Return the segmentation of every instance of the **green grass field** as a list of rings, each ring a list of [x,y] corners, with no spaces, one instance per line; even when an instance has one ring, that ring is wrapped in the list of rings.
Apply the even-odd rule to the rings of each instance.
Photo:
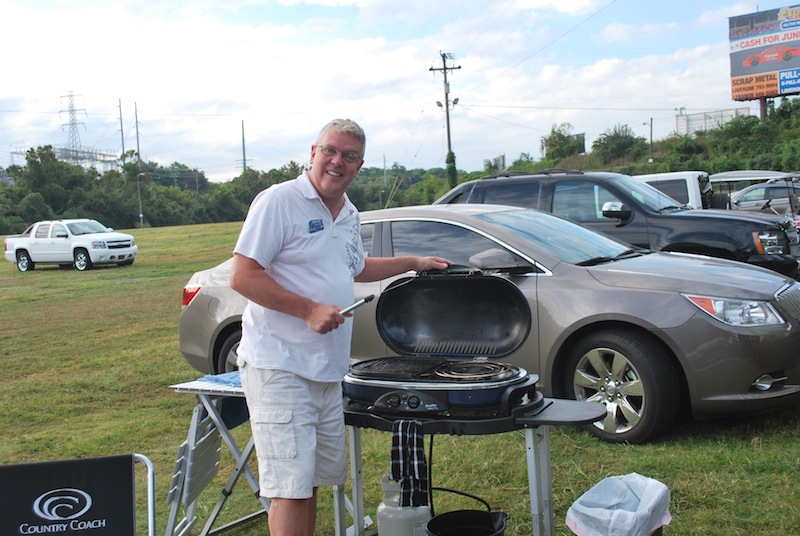
[[[0,269],[0,355],[4,374],[0,384],[0,463],[9,464],[140,452],[156,464],[157,534],[164,534],[169,510],[166,501],[178,447],[185,440],[195,401],[191,395],[176,393],[167,386],[201,376],[185,363],[178,349],[177,332],[182,287],[193,272],[213,266],[230,256],[241,223],[132,230],[141,251],[133,267],[102,267],[84,273],[44,266],[23,274],[7,261]],[[551,444],[556,535],[572,534],[563,522],[569,505],[604,477],[634,472],[663,481],[670,489],[672,522],[663,532],[673,535],[800,535],[800,408],[794,407],[759,418],[684,423],[656,444],[637,446],[603,444],[576,428],[551,428]],[[496,509],[511,513],[506,535],[531,534],[524,441],[521,433],[464,437],[434,436],[433,485],[458,489],[484,498]],[[380,479],[389,469],[390,434],[367,430],[362,432],[366,510],[373,520],[380,497]],[[194,534],[198,534],[232,467],[231,458],[223,448],[221,474],[204,495]],[[258,505],[242,479],[221,518],[222,524],[250,512]],[[482,507],[476,501],[446,493],[434,495],[436,512]],[[331,490],[322,490],[317,534],[334,534]],[[266,522],[262,519],[229,532],[238,535],[267,534]],[[139,500],[143,499],[144,471],[139,471]],[[246,424],[234,431],[241,440],[248,430]],[[144,522],[138,532],[146,535]]]

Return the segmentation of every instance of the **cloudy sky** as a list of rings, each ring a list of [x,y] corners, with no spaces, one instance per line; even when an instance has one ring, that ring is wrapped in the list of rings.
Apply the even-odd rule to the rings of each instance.
[[[143,159],[167,166],[174,162],[203,170],[211,181],[228,181],[241,173],[244,158],[250,168],[267,171],[292,161],[305,163],[320,127],[334,117],[351,117],[364,127],[368,136],[365,166],[443,167],[447,148],[446,114],[437,104],[445,99],[443,68],[442,51],[454,55],[447,63],[450,101],[459,98],[450,111],[451,141],[459,170],[482,170],[484,160],[505,154],[508,163],[525,153],[540,158],[540,141],[556,124],[571,123],[574,133],[586,133],[587,145],[618,124],[628,125],[641,137],[663,139],[676,130],[676,109],[688,114],[745,107],[757,114],[757,103],[731,100],[728,17],[793,5],[787,2],[706,0],[163,0],[0,0],[2,64],[0,91],[0,167],[24,163],[24,150],[43,145],[66,146],[76,133],[83,148],[115,154],[138,147]],[[73,98],[77,129],[70,130],[69,95]]]

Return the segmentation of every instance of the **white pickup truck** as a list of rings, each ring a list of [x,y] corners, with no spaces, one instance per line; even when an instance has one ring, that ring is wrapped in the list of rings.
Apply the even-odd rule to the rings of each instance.
[[[20,235],[9,236],[4,239],[5,259],[16,264],[18,269],[23,272],[33,270],[37,264],[57,264],[64,268],[72,266],[81,271],[90,269],[97,264],[132,265],[138,251],[133,235],[116,232],[95,220],[87,219],[63,219],[65,220],[41,221],[33,224]]]
[[[635,175],[634,178],[647,183],[676,200],[693,208],[702,209],[714,208],[719,209],[730,209],[730,192],[721,192],[716,190],[709,177],[708,173],[700,171],[682,171],[674,172],[640,175]]]

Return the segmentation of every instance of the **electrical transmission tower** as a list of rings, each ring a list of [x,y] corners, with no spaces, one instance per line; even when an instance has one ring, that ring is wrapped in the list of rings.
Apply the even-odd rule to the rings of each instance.
[[[68,109],[67,111],[69,116],[68,131],[68,140],[66,149],[72,157],[72,159],[77,160],[81,152],[81,143],[78,125],[85,125],[77,120],[77,110],[75,106],[74,94],[71,90],[67,96],[68,100]],[[85,109],[81,109],[85,113]]]
[[[111,153],[102,152],[92,148],[82,147],[80,138],[79,127],[85,123],[78,121],[78,112],[82,111],[86,113],[83,109],[78,110],[75,106],[75,95],[71,90],[68,95],[62,97],[68,98],[68,109],[65,111],[68,113],[69,121],[66,125],[68,128],[68,138],[66,147],[59,147],[55,149],[57,158],[86,168],[91,167],[101,167],[105,170],[110,169],[116,169],[119,162],[119,157]]]

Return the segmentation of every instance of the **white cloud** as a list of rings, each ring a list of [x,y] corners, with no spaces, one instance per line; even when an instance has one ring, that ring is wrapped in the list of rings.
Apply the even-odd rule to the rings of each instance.
[[[56,0],[0,0],[5,25],[0,40],[4,51],[4,83],[0,91],[0,145],[6,153],[44,144],[64,145],[67,140],[65,94],[75,91],[76,107],[85,111],[80,129],[81,143],[105,151],[121,151],[119,120],[122,113],[126,149],[136,148],[135,104],[138,111],[139,142],[143,158],[166,165],[175,162],[202,169],[214,180],[229,180],[241,172],[243,121],[248,165],[265,171],[293,161],[304,162],[320,126],[333,116],[347,116],[360,121],[368,133],[367,167],[397,162],[409,168],[443,166],[446,149],[445,113],[434,103],[444,100],[443,76],[440,50],[456,55],[447,65],[462,67],[449,72],[450,98],[460,98],[450,113],[452,141],[460,169],[480,170],[484,160],[505,152],[510,162],[522,152],[538,155],[539,140],[555,124],[569,122],[589,140],[620,122],[635,129],[654,116],[654,135],[664,137],[674,128],[674,107],[699,111],[734,107],[728,92],[727,17],[755,11],[747,2],[730,7],[722,0],[672,2],[667,18],[648,3],[600,0],[410,1],[368,0],[279,0],[217,2]]]

